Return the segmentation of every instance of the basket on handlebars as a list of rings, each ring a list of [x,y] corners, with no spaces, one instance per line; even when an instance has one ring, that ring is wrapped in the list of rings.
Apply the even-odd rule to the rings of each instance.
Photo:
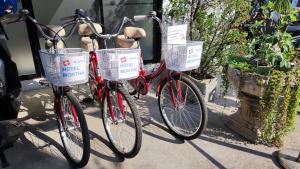
[[[177,71],[186,71],[195,69],[199,67],[202,55],[203,46],[203,42],[197,41],[193,41],[191,42],[187,42],[183,44],[164,44],[162,50],[163,48],[163,52],[165,59],[167,69]]]
[[[88,80],[89,55],[90,54],[82,49],[78,48],[65,48],[63,49],[57,49],[50,52],[46,50],[40,50],[40,55],[43,67],[46,77],[53,85],[58,86],[66,86],[82,84],[87,82]]]
[[[97,51],[97,55],[99,62],[99,73],[104,79],[112,81],[127,80],[134,79],[139,76],[140,67],[141,51],[140,49],[115,48],[111,48],[113,49],[105,49],[99,50]]]

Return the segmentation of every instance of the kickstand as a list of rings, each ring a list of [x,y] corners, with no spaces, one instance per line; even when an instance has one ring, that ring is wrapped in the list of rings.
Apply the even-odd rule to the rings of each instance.
[[[0,159],[2,163],[2,167],[5,168],[10,166],[10,165],[3,151],[4,151],[2,147],[0,150]]]

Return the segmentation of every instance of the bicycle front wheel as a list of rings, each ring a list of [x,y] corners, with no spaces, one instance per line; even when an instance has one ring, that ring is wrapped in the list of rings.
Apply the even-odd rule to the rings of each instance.
[[[65,95],[60,98],[60,110],[57,114],[58,118],[58,125],[59,131],[63,145],[66,151],[66,157],[73,165],[77,167],[81,167],[85,166],[88,162],[90,155],[90,142],[88,129],[85,117],[84,116],[83,111],[80,104],[78,100],[72,92],[66,92]]]
[[[105,130],[109,140],[112,143],[113,149],[116,153],[122,156],[127,158],[131,158],[137,155],[141,147],[142,139],[142,134],[141,121],[135,105],[133,102],[132,98],[126,90],[122,86],[118,86],[115,90],[111,90],[105,93],[103,97],[102,108],[102,117],[104,125]]]
[[[170,130],[172,134],[181,139],[193,139],[199,136],[206,127],[207,119],[207,110],[200,91],[194,83],[189,79],[182,75],[179,77],[173,77],[170,81],[166,80],[162,83],[160,93],[159,91],[158,101],[160,112],[165,123]]]

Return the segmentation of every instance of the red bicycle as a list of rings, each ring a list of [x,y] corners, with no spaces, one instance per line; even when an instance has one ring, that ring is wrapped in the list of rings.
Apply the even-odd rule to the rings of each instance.
[[[41,85],[51,86],[54,94],[54,111],[56,115],[59,132],[66,154],[67,159],[76,167],[83,167],[88,163],[90,155],[90,144],[89,133],[85,117],[81,106],[77,98],[72,92],[70,85],[74,85],[86,83],[88,79],[88,52],[86,52],[81,49],[71,48],[57,49],[57,44],[62,41],[65,33],[61,33],[64,28],[73,24],[68,23],[58,29],[57,31],[39,23],[33,18],[29,14],[28,10],[20,10],[20,14],[10,15],[8,19],[7,23],[12,23],[21,21],[26,19],[34,23],[37,29],[41,35],[51,42],[52,48],[48,50],[40,50],[40,55],[46,77],[48,81],[40,81]],[[75,24],[68,35],[64,39],[69,38],[74,32],[78,25]]]
[[[191,42],[186,44],[167,44],[163,46],[163,51],[165,55],[165,60],[161,61],[159,68],[150,74],[146,74],[141,64],[139,77],[133,80],[129,80],[130,88],[130,95],[138,94],[146,95],[149,91],[150,82],[166,71],[167,75],[160,81],[157,87],[156,94],[158,97],[158,103],[160,112],[165,123],[172,133],[179,138],[184,139],[193,139],[199,136],[205,128],[207,123],[207,109],[201,93],[197,86],[185,75],[180,71],[185,71],[190,69],[197,68],[200,64],[200,58],[195,55],[196,59],[187,58],[187,50],[191,52],[194,50],[194,54],[197,52],[202,52],[203,42]],[[150,15],[141,15],[133,17],[135,21],[139,21],[153,19],[158,22],[162,32],[163,29],[163,25],[161,20],[156,16],[156,12],[152,11]],[[182,62],[186,64],[189,60],[193,67],[182,67]],[[124,33],[128,38],[135,39],[135,37],[129,37],[130,33],[126,32],[126,27]]]
[[[81,22],[86,22],[80,26],[83,29],[79,29],[79,34],[84,37],[89,37],[94,48],[90,52],[90,62],[89,85],[94,99],[99,102],[102,113],[102,117],[105,130],[109,140],[112,144],[114,151],[124,157],[131,158],[137,155],[141,147],[142,139],[142,132],[141,121],[135,104],[132,98],[124,87],[121,81],[135,78],[139,76],[140,53],[141,53],[140,49],[123,49],[117,48],[96,50],[96,43],[95,38],[98,37],[103,38],[106,45],[106,41],[119,35],[125,23],[131,20],[125,16],[117,34],[100,34],[102,31],[101,26],[94,23],[90,20],[90,18],[84,15],[84,11],[81,10],[79,14]]]

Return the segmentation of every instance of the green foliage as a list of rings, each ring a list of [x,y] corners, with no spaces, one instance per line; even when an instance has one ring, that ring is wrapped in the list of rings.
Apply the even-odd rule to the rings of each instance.
[[[223,80],[228,88],[227,75],[226,77],[228,66],[230,66],[241,71],[243,75],[252,74],[257,74],[267,76],[269,77],[268,84],[256,83],[265,89],[263,95],[260,100],[260,108],[258,113],[262,123],[259,129],[260,133],[260,141],[264,143],[276,145],[278,146],[282,144],[285,135],[294,128],[297,114],[297,110],[300,100],[300,67],[292,68],[291,63],[296,61],[297,53],[292,43],[292,39],[291,35],[285,32],[287,25],[295,20],[295,12],[290,8],[290,4],[281,0],[272,0],[271,2],[262,7],[263,11],[263,17],[253,22],[248,22],[247,26],[249,29],[248,36],[246,42],[242,42],[240,46],[244,48],[244,52],[239,52],[227,53],[228,60],[225,64],[223,71]],[[272,19],[272,16],[276,14],[276,10],[281,13],[279,22],[275,24]]]
[[[292,9],[292,8],[291,4],[289,0],[273,0],[271,1],[273,6],[274,6],[274,9],[280,13],[284,14],[289,13]]]
[[[292,36],[285,32],[287,25],[291,23],[294,19],[295,15],[294,11],[290,10],[280,15],[279,23],[275,24],[272,19],[273,15],[277,15],[275,9],[280,7],[271,2],[265,6],[262,6],[263,12],[263,16],[264,18],[249,25],[253,38],[248,39],[248,44],[246,50],[247,54],[254,57],[258,60],[262,61],[276,69],[289,69],[291,60],[293,55],[294,47],[292,44]]]
[[[263,117],[263,122],[261,128],[261,135],[260,137],[263,142],[267,142],[267,143],[274,139],[276,134],[275,134],[278,130],[275,129],[276,124],[277,120],[278,106],[279,100],[282,90],[283,83],[284,73],[280,71],[274,70],[272,73],[268,83],[268,86],[260,102],[260,112]]]
[[[189,34],[192,41],[204,41],[204,49],[200,67],[195,71],[198,73],[204,78],[208,74],[214,75],[219,71],[221,66],[226,62],[228,53],[236,52],[237,55],[240,50],[241,39],[245,39],[245,34],[234,28],[242,23],[248,16],[251,9],[250,4],[250,0],[179,0],[172,0],[166,12],[168,16],[175,20],[180,19],[184,17],[189,19]]]
[[[289,105],[287,113],[287,118],[286,127],[288,131],[293,130],[296,123],[297,112],[300,101],[300,67],[299,65],[294,75],[296,78],[296,83],[295,88],[293,93],[291,93],[291,102],[290,100]]]
[[[290,72],[285,73],[281,71],[275,70],[271,74],[269,82],[264,94],[260,102],[260,108],[261,108],[259,112],[263,121],[260,130],[261,134],[260,138],[262,142],[279,146],[283,144],[283,137],[289,132],[294,129],[296,121],[298,107],[300,102],[300,66],[298,66],[297,69]],[[292,82],[294,78],[297,81]]]

